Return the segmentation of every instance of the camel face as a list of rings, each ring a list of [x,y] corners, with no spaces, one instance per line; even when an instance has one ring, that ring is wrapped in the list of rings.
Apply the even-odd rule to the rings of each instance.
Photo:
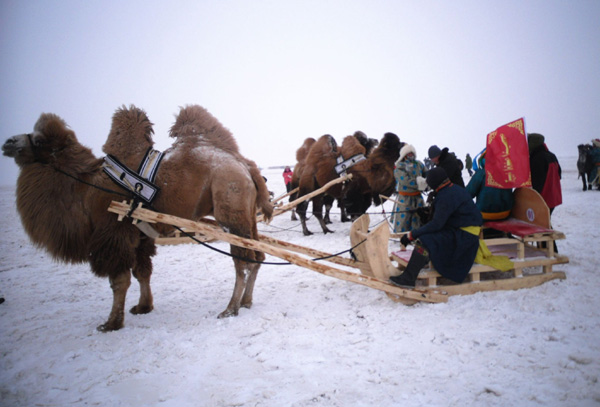
[[[11,137],[7,140],[2,147],[3,155],[14,158],[18,165],[22,165],[36,160],[33,152],[36,141],[33,134],[22,134]],[[37,143],[40,147],[44,144],[41,138],[38,138]]]

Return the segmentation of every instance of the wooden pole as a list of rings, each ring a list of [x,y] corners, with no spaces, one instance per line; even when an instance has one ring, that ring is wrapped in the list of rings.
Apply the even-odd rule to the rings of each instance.
[[[429,290],[405,289],[380,280],[376,278],[331,267],[305,258],[257,240],[245,238],[225,232],[218,227],[190,220],[152,211],[139,207],[132,212],[131,217],[150,223],[163,223],[200,232],[206,236],[210,236],[237,246],[264,252],[288,261],[299,266],[311,269],[325,275],[377,289],[401,297],[428,302],[447,302],[447,295]],[[129,204],[113,201],[107,210],[125,217],[130,210]]]
[[[276,209],[273,214],[273,217],[277,216],[295,207],[299,204],[316,196],[324,192],[332,186],[350,179],[352,178],[352,174],[348,174],[346,175],[335,179],[329,182],[322,187],[291,202]],[[260,222],[264,220],[264,216],[260,214],[257,218],[257,222]]]

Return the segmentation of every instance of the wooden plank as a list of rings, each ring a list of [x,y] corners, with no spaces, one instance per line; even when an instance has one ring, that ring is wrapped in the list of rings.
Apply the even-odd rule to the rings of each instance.
[[[261,251],[288,261],[299,266],[307,268],[325,275],[383,291],[404,298],[428,302],[447,302],[447,295],[433,290],[414,290],[401,288],[376,278],[347,271],[328,266],[305,258],[257,240],[245,238],[227,233],[215,226],[148,210],[138,206],[130,217],[151,223],[163,223],[201,232],[205,235],[224,241],[237,246],[253,250]],[[107,211],[125,216],[129,211],[129,205],[113,201]]]
[[[278,208],[274,211],[273,216],[277,216],[291,209],[296,207],[297,205],[318,195],[325,192],[328,189],[334,185],[351,179],[353,174],[348,174],[346,175],[335,179],[329,182],[322,187],[291,202]],[[257,217],[257,222],[260,222],[264,220],[264,216],[262,214]]]

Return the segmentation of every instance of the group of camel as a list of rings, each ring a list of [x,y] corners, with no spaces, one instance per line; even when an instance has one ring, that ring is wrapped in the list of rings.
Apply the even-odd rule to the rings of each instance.
[[[398,136],[392,133],[385,133],[381,140],[369,139],[362,131],[358,131],[344,138],[340,147],[332,136],[328,134],[322,136],[318,139],[306,138],[296,153],[297,162],[294,168],[292,179],[292,189],[298,188],[297,193],[292,194],[291,200],[303,197],[319,189],[339,176],[335,168],[340,161],[344,161],[361,154],[366,158],[349,167],[346,172],[353,175],[351,180],[341,184],[335,184],[323,193],[312,198],[313,214],[318,220],[324,233],[332,232],[328,228],[330,210],[334,201],[338,201],[342,214],[341,221],[347,221],[349,216],[353,220],[363,214],[372,204],[379,205],[383,202],[381,196],[389,196],[395,191],[394,165],[399,156],[402,144]],[[304,235],[312,234],[306,226],[307,210],[310,201],[305,201],[298,204],[296,211],[300,218]],[[325,216],[322,214],[325,207]]]

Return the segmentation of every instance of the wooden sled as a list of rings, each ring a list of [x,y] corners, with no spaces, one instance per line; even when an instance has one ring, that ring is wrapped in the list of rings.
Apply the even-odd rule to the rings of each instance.
[[[484,222],[484,228],[491,228],[504,232],[506,237],[485,240],[487,246],[494,255],[506,255],[514,262],[514,269],[507,272],[502,272],[489,266],[474,264],[469,273],[468,281],[461,284],[444,285],[443,280],[431,265],[419,274],[418,285],[428,287],[442,287],[449,295],[470,294],[483,291],[504,290],[513,290],[533,287],[555,279],[566,279],[565,272],[552,270],[554,265],[569,263],[568,257],[558,255],[554,250],[554,241],[566,238],[564,234],[550,228],[550,215],[549,210],[542,197],[532,188],[519,188],[514,191],[515,202],[509,218],[502,221]],[[393,257],[401,267],[405,267],[413,250],[399,251],[392,252]],[[526,275],[523,269],[528,269]]]
[[[285,242],[262,235],[259,236],[260,240],[245,238],[225,232],[213,221],[203,220],[198,222],[152,211],[139,206],[129,214],[131,210],[130,203],[113,201],[109,207],[108,211],[119,215],[119,220],[127,216],[132,216],[134,222],[163,223],[183,228],[188,231],[198,232],[210,238],[227,242],[234,245],[260,251],[278,257],[296,265],[313,270],[325,275],[383,291],[396,300],[409,303],[420,301],[431,302],[447,302],[447,295],[436,289],[406,289],[390,284],[387,278],[383,279],[378,278],[379,272],[369,272],[370,266],[363,262],[337,256]],[[348,271],[322,263],[323,261],[353,268],[360,269],[363,273]],[[306,256],[321,258],[321,261],[316,261]]]

